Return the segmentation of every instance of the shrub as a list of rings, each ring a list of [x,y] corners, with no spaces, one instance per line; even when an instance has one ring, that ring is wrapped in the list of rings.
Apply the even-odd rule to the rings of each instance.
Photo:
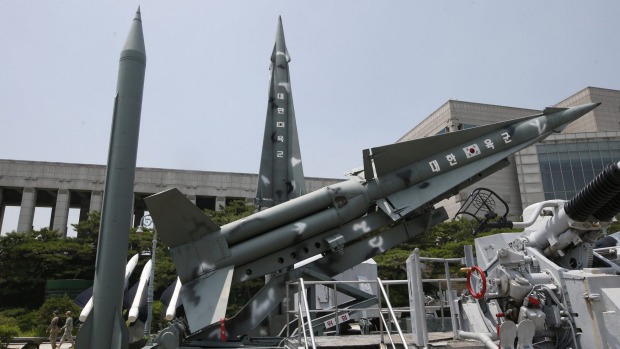
[[[19,334],[19,330],[18,321],[14,318],[5,316],[0,314],[0,347],[5,347],[11,339],[15,337]]]

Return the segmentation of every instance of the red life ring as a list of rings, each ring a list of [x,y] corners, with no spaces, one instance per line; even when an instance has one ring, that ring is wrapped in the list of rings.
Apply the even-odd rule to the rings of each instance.
[[[481,268],[477,266],[472,266],[474,267],[471,267],[467,274],[467,288],[470,293],[475,299],[479,299],[483,297],[485,295],[486,291],[486,276]],[[480,292],[476,293],[474,292],[472,287],[471,284],[471,276],[473,271],[477,271],[480,276],[482,285],[482,288]]]

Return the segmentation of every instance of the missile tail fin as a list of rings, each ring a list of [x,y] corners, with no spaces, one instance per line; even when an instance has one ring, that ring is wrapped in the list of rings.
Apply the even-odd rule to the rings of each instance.
[[[155,224],[162,242],[169,247],[179,278],[183,284],[197,278],[212,278],[210,276],[217,267],[216,262],[231,255],[226,239],[219,235],[220,227],[212,221],[196,206],[190,201],[177,189],[172,189],[148,197],[144,199]]]
[[[200,239],[202,237],[217,231],[221,228],[205,215],[203,211],[186,198],[178,189],[174,188],[160,193],[155,194],[144,199],[156,226],[162,242],[169,247],[173,247]]]
[[[190,330],[193,333],[214,323],[225,317],[225,315],[234,269],[234,265],[230,265],[213,271],[207,278],[197,278],[181,286],[180,296],[182,300]]]
[[[129,333],[121,312],[117,310],[115,313],[114,320],[111,328],[100,328],[94,329],[94,313],[96,310],[95,308],[86,319],[84,323],[80,328],[75,340],[75,349],[85,349],[105,347],[105,343],[108,343],[108,347],[127,349],[129,348]]]

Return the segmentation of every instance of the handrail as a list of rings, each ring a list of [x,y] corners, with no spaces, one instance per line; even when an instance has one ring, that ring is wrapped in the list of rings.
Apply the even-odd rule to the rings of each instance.
[[[303,305],[305,309],[308,322],[308,329],[310,334],[312,346],[313,349],[316,349],[316,346],[312,324],[312,321],[310,315],[309,306],[307,300],[307,296],[303,278],[299,278],[299,288],[298,292],[301,296],[299,298],[303,299]],[[307,341],[305,333],[305,328],[302,327],[304,334],[304,338],[306,342],[306,349],[307,347]],[[301,309],[301,305],[299,308]],[[303,319],[302,324],[303,326]],[[300,317],[303,318],[303,316]]]
[[[301,337],[303,334],[305,348],[308,349],[307,338],[305,330],[305,321],[304,323],[302,308],[300,303],[298,307],[298,323],[301,323],[297,326],[302,329],[298,333],[299,344],[301,345]]]
[[[381,337],[383,334],[383,328],[386,328],[386,330],[388,326],[384,318],[382,313],[381,312],[379,317],[383,326],[382,328],[381,326]],[[396,349],[394,341],[391,335],[389,330],[388,330],[384,332],[388,333],[387,334],[391,343],[393,349]],[[382,344],[384,342],[383,339],[381,340]]]
[[[387,323],[383,315],[384,311],[381,305],[382,294],[389,304],[389,285],[407,285],[409,280],[382,280],[378,278],[374,280],[351,280],[345,281],[335,280],[305,281],[301,279],[286,282],[286,284],[297,288],[299,297],[295,302],[287,303],[286,315],[287,319],[286,336],[295,336],[295,331],[289,332],[290,319],[289,314],[295,314],[300,318],[305,316],[301,310],[303,305],[307,319],[302,319],[298,329],[303,331],[309,328],[312,342],[315,346],[314,329],[318,324],[316,320],[311,318],[312,313],[324,312],[328,309],[309,309],[306,286],[317,285],[334,285],[334,293],[338,290],[336,285],[347,284],[376,283],[381,292],[376,293],[378,306],[370,306],[356,309],[353,311],[378,311],[381,316],[380,327],[381,343],[384,343],[384,327],[390,341],[393,341],[390,329],[393,322],[398,328],[398,332],[405,343],[400,326],[395,314],[414,310],[415,306],[395,308],[389,305],[389,314],[395,321]],[[420,278],[422,283],[427,282],[438,283],[441,291],[441,284],[445,283],[447,287],[446,299],[441,298],[439,306],[426,306],[424,303],[420,304],[422,310],[415,310],[425,314],[424,309],[432,309],[436,307],[441,310],[442,328],[443,326],[443,307],[447,306],[450,308],[453,337],[458,338],[459,323],[456,317],[458,313],[451,285],[453,281],[465,281],[467,278],[456,278],[450,277],[449,264],[456,264],[463,263],[463,258],[434,258],[422,257],[418,256],[419,260],[438,263],[443,262],[447,277],[442,279],[426,279]],[[344,309],[339,307],[337,295],[334,295],[334,305],[329,309],[337,314]],[[288,307],[297,303],[297,309],[293,310]],[[287,299],[292,300],[287,286]],[[336,315],[336,327],[340,321],[340,317]],[[300,347],[302,338],[298,331]],[[414,346],[423,342],[417,343],[414,336]],[[428,340],[425,330],[423,336]],[[338,334],[338,327],[335,332]]]
[[[406,343],[406,341],[402,332],[399,324],[392,307],[388,297],[383,286],[382,282],[380,278],[377,278],[378,286],[384,298],[390,314],[392,320],[393,320],[399,335],[401,337],[402,343],[404,349],[408,349],[408,347]],[[381,313],[380,316],[383,320],[383,316]],[[390,336],[389,336],[391,341],[391,334]],[[394,345],[393,340],[392,343]],[[389,330],[388,333],[389,334]]]

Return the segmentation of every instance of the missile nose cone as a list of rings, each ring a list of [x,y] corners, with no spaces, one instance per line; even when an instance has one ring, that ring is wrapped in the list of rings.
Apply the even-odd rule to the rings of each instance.
[[[282,21],[281,16],[279,16],[274,49],[271,59],[274,63],[279,55],[285,56],[286,62],[290,62],[290,57],[286,47],[285,41]]]
[[[582,115],[584,115],[589,112],[601,105],[601,102],[596,102],[598,103],[594,103],[586,104],[574,107],[576,113],[578,113]]]
[[[133,59],[146,64],[146,55],[142,25],[140,8],[139,6],[135,15],[134,19],[125,43],[122,50],[121,55],[121,60],[126,59]]]
[[[547,115],[551,128],[557,132],[561,131],[565,126],[571,122],[576,120],[594,109],[602,103],[594,103],[586,104],[568,108],[568,109],[557,112]]]

